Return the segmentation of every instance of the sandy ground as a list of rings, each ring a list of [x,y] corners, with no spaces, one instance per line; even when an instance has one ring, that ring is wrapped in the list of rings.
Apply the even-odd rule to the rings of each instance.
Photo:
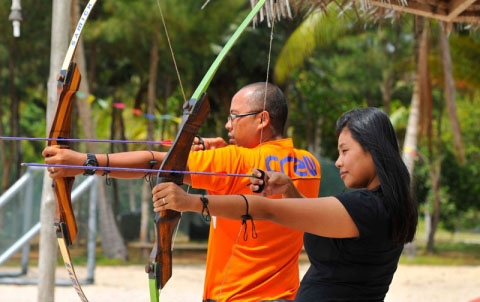
[[[400,265],[395,276],[385,302],[408,301],[472,301],[480,298],[480,266],[471,267],[465,266],[458,267],[422,266]],[[143,266],[121,266],[117,267],[96,267],[94,284],[84,285],[83,289],[89,301],[115,301],[120,302],[149,301],[148,283],[146,274]],[[173,275],[161,293],[160,300],[169,302],[201,301],[204,267],[203,265],[186,265],[178,264],[173,267]],[[37,301],[37,287],[33,285],[0,285],[0,301],[9,302]],[[80,301],[75,292],[71,286],[57,286],[55,293],[56,301]],[[84,279],[86,275],[86,269],[82,267],[75,268],[79,279]],[[66,278],[65,270],[61,266],[57,271],[57,278]],[[36,268],[30,268],[27,278],[35,278],[37,273]],[[307,264],[300,264],[301,274],[307,269]]]

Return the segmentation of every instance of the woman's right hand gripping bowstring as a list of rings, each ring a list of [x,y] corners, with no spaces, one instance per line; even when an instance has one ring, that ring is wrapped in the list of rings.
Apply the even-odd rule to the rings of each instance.
[[[250,179],[250,188],[252,192],[257,193],[262,196],[272,196],[282,194],[284,198],[292,198],[303,197],[303,195],[298,192],[293,183],[291,178],[284,174],[280,172],[272,171],[264,171],[256,168],[252,170],[252,176]]]

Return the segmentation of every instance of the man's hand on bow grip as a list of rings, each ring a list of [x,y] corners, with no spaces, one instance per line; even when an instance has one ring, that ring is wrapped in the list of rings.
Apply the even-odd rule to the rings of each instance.
[[[45,164],[56,165],[75,165],[82,166],[86,158],[86,154],[69,149],[63,149],[58,146],[48,146],[42,151],[42,155],[45,159]],[[51,178],[73,177],[84,172],[85,171],[81,169],[67,168],[56,168],[48,168],[49,174]]]

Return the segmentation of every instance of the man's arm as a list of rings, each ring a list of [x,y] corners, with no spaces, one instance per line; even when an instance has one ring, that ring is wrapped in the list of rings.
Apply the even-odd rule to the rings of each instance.
[[[132,151],[130,152],[124,152],[108,154],[95,154],[99,167],[106,167],[135,168],[142,169],[159,169],[160,166],[166,155],[166,152],[146,151]],[[68,149],[63,149],[52,146],[44,149],[42,153],[45,159],[46,164],[68,165],[83,166],[87,158],[87,154]],[[64,168],[55,168],[53,173],[49,169],[51,178],[69,177],[84,173],[84,169]],[[109,176],[115,178],[120,178],[131,179],[144,177],[146,172],[124,171],[112,171],[109,172]],[[105,170],[96,170],[94,174],[104,175]]]

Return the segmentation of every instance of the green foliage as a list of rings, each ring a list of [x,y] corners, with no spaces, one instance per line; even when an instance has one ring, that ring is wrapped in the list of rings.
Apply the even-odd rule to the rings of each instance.
[[[162,21],[161,14],[156,2],[105,1],[102,12],[91,26],[93,34],[89,35],[87,46],[92,55],[101,49],[102,60],[97,63],[96,87],[95,96],[110,103],[121,102],[127,106],[123,115],[128,124],[128,138],[134,139],[146,138],[146,120],[138,116],[134,116],[129,112],[134,108],[146,113],[146,84],[148,80],[150,53],[153,41],[158,40],[158,53],[160,54],[157,90],[158,100],[156,104],[157,116],[168,114],[176,118],[180,115],[184,98],[188,99],[215,58],[217,49],[222,47],[233,31],[239,15],[243,18],[244,1],[230,1],[228,6],[217,2],[209,4],[204,10],[200,10],[200,4],[196,1],[160,1],[166,29]],[[159,139],[174,138],[179,121],[165,120],[155,120],[155,127],[158,131]],[[173,50],[179,74],[177,74],[172,57]],[[210,98],[213,109],[217,100]],[[183,91],[178,78],[180,76],[183,86]],[[171,43],[172,50],[168,43],[168,37]],[[166,133],[162,130],[165,125]]]
[[[294,138],[298,147],[306,148],[328,159],[336,159],[335,121],[340,114],[354,107],[373,106],[386,108],[388,102],[401,144],[411,98],[411,75],[415,70],[413,23],[411,16],[389,23],[365,23],[354,18],[338,17],[337,12],[328,10],[327,14],[314,14],[304,20],[300,17],[275,23],[274,32],[263,23],[247,29],[221,65],[208,90],[212,113],[201,130],[202,136],[225,136],[225,118],[233,94],[244,84],[268,79],[280,82],[289,101],[288,135]],[[102,0],[97,4],[84,30],[84,42],[88,71],[83,80],[90,83],[92,118],[98,138],[108,139],[111,135],[113,115],[117,114],[123,117],[126,139],[146,140],[146,117],[133,114],[133,108],[146,112],[147,88],[153,42],[157,41],[159,54],[155,130],[155,140],[174,138],[184,99],[156,1]],[[1,135],[44,137],[47,128],[45,122],[51,27],[51,1],[22,1],[22,38],[14,39],[11,35],[11,24],[8,20],[9,9],[0,9],[0,29],[4,34],[0,35],[0,77]],[[450,36],[457,91],[457,103],[467,161],[464,166],[458,163],[451,147],[452,138],[449,124],[443,116],[441,138],[444,151],[442,162],[442,218],[449,229],[471,226],[478,210],[480,155],[478,118],[479,114],[479,33],[458,32]],[[160,2],[186,97],[190,96],[221,48],[251,8],[244,0],[212,1],[201,11],[199,1],[164,0]],[[12,142],[4,142],[7,150],[3,150],[8,162],[28,161],[41,162],[44,143],[22,143],[20,150],[10,152]],[[415,178],[419,200],[423,202],[430,194],[428,167],[418,160]],[[440,64],[432,64],[435,116],[444,115]],[[436,63],[438,51],[433,39],[430,63]],[[0,0],[1,8],[10,8],[11,0]],[[271,36],[272,42],[271,64],[267,70]],[[113,103],[123,103],[126,109],[114,109]],[[18,104],[19,118],[14,118],[12,110]],[[108,152],[112,146],[101,145],[100,152]],[[75,122],[74,131],[81,134],[79,125]],[[161,115],[170,115],[173,119],[160,119]],[[132,151],[145,146],[128,146]]]
[[[462,164],[458,161],[458,157],[454,152],[452,142],[452,134],[449,129],[450,125],[445,112],[442,117],[442,124],[445,129],[442,131],[441,144],[441,175],[440,179],[441,205],[441,213],[440,211],[441,222],[445,229],[452,231],[460,229],[472,229],[479,228],[478,218],[480,207],[480,184],[477,179],[480,179],[480,147],[478,143],[478,137],[480,137],[480,130],[476,125],[478,124],[477,117],[480,113],[478,107],[480,99],[477,96],[472,99],[459,99],[457,102],[457,111],[461,126],[465,151],[466,163]],[[429,172],[429,167],[425,161],[428,152],[424,151],[419,153],[420,157],[416,163],[414,179],[417,197],[420,203],[427,201],[432,202],[431,191],[432,186]]]
[[[328,11],[317,10],[310,13],[288,38],[281,50],[276,61],[275,70],[275,81],[282,85],[290,75],[291,70],[297,69],[303,66],[305,58],[309,58],[317,46],[325,46],[334,43],[337,39],[338,35],[347,31],[352,21],[346,16],[338,17],[338,8],[331,4]]]
[[[401,80],[411,72],[412,66],[409,62],[412,56],[412,51],[405,46],[411,45],[411,38],[408,32],[408,27],[395,28],[373,26],[365,29],[357,25],[349,26],[347,31],[325,45],[318,45],[311,56],[304,57],[305,63],[304,67],[293,71],[290,75],[290,79],[288,91],[291,105],[290,122],[291,127],[290,132],[295,138],[299,138],[301,147],[312,149],[308,142],[313,142],[316,137],[321,137],[321,155],[333,159],[337,155],[336,141],[334,129],[336,120],[342,113],[355,107],[374,106],[383,108],[385,98],[389,99],[389,106],[393,109],[400,107],[408,107],[411,97],[411,92],[405,94],[406,86],[411,84]],[[301,139],[305,136],[306,142]],[[388,89],[389,93],[383,92]]]
[[[478,210],[480,210],[480,175],[480,146],[478,143],[478,137],[480,137],[480,131],[477,117],[480,112],[479,105],[480,99],[477,94],[476,98],[457,101],[457,110],[461,126],[463,139],[465,150],[466,163],[462,165],[458,161],[449,143],[452,139],[450,131],[444,131],[444,135],[442,138],[450,148],[443,156],[441,185],[446,188],[449,194],[449,200],[451,213],[445,213],[444,218],[447,221],[453,220],[449,224],[452,228],[465,228],[480,227],[478,220]]]
[[[480,62],[478,59],[478,55],[480,52],[480,35],[477,33],[462,32],[451,36],[451,52],[454,69],[454,76],[456,80],[457,86],[460,89],[470,91],[478,89],[480,85],[480,79],[478,75],[478,70],[480,70]]]

